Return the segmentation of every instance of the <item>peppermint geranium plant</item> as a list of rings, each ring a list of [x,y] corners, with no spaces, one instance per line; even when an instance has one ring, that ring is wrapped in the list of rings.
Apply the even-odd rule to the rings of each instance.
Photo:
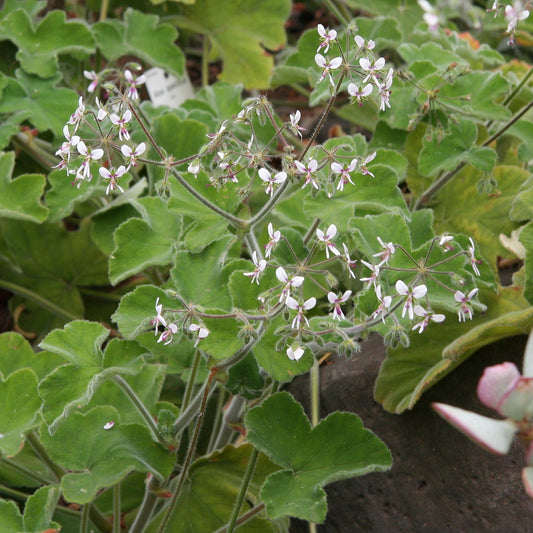
[[[79,3],[69,3],[69,20],[63,11],[42,12],[43,2],[6,2],[0,16],[0,38],[19,68],[0,77],[3,152],[0,156],[1,287],[9,292],[14,329],[0,336],[0,450],[2,454],[0,518],[13,532],[46,530],[156,533],[194,531],[288,531],[290,516],[320,524],[327,514],[325,484],[391,468],[391,453],[354,413],[337,413],[318,419],[319,362],[333,353],[355,358],[369,332],[379,332],[390,349],[376,382],[376,398],[391,412],[411,408],[425,389],[456,366],[478,346],[532,325],[530,274],[526,267],[516,274],[512,289],[497,285],[498,258],[512,255],[498,243],[498,235],[521,231],[514,241],[526,248],[521,261],[530,262],[530,149],[531,69],[456,31],[455,22],[469,17],[446,9],[428,25],[428,6],[409,1],[398,18],[389,15],[396,2],[377,4],[368,17],[351,18],[360,6],[355,0],[331,8],[330,19],[303,32],[276,60],[266,52],[286,45],[284,23],[291,9],[289,0],[267,0],[251,10],[240,0],[225,3],[201,0],[142,12],[129,8],[106,11],[82,21]],[[283,387],[297,375],[309,372],[315,394],[310,416]],[[202,87],[178,105],[174,91],[160,104],[161,93],[186,84],[184,46],[191,65],[199,67]],[[508,32],[516,42],[527,20],[522,8]],[[222,59],[219,82],[209,85],[209,60]],[[277,106],[282,91],[267,93],[290,85],[297,95]],[[493,14],[474,9],[476,15],[493,24]],[[507,28],[488,28],[491,40]],[[13,501],[25,500],[23,513]]]

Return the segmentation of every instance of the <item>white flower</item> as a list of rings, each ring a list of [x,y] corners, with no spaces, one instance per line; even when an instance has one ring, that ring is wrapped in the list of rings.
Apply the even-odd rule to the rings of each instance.
[[[286,172],[278,172],[273,177],[268,170],[264,168],[260,168],[258,172],[260,179],[267,184],[266,193],[272,196],[273,194],[275,184],[281,184],[285,182],[287,178]]]
[[[84,116],[85,112],[85,107],[83,103],[83,99],[80,95],[79,100],[78,107],[75,111],[71,116],[68,122],[69,125],[74,125],[74,133],[76,132]]]
[[[423,18],[428,26],[429,31],[433,33],[436,32],[439,26],[440,22],[439,18],[435,11],[434,7],[426,0],[418,0],[418,3],[424,12]]]
[[[476,259],[475,256],[475,246],[474,242],[471,237],[470,239],[469,237],[470,245],[467,249],[467,254],[470,260],[471,265],[473,270],[474,270],[475,274],[479,276],[480,274],[477,264],[481,264],[481,261]]]
[[[127,171],[126,166],[120,165],[117,170],[113,169],[109,170],[104,167],[99,167],[99,172],[102,178],[109,181],[109,183],[106,190],[106,194],[109,194],[109,192],[118,188],[124,194],[124,189],[118,184],[117,179],[123,176]]]
[[[98,108],[97,119],[98,121],[102,121],[107,115],[107,111],[104,106],[100,101],[98,97],[95,97],[95,102]]]
[[[508,26],[506,32],[511,34],[511,44],[514,43],[513,35],[516,29],[516,27],[519,21],[524,20],[529,17],[529,12],[527,9],[523,9],[522,1],[516,1],[511,5],[505,5],[505,18],[508,23]]]
[[[461,305],[458,312],[459,320],[461,322],[465,322],[467,318],[472,320],[473,314],[473,310],[470,304],[470,302],[480,289],[476,288],[471,290],[467,296],[461,291],[456,291],[454,295],[455,300]]]
[[[128,170],[132,166],[137,166],[137,158],[145,152],[146,146],[144,142],[142,142],[133,150],[127,145],[121,145],[121,151],[123,155],[127,160],[128,166]]]
[[[313,159],[308,162],[307,167],[299,161],[293,161],[297,169],[297,174],[305,174],[305,181],[302,188],[306,187],[310,182],[314,188],[318,190],[319,186],[313,177],[313,173],[317,170],[318,166],[318,161],[315,159]]]
[[[305,131],[305,128],[299,125],[299,122],[301,118],[301,113],[298,109],[294,114],[290,114],[289,119],[290,117],[290,127],[291,131],[297,135],[302,139],[302,131]]]
[[[197,324],[193,323],[189,325],[189,331],[195,333],[197,333],[197,337],[196,341],[194,345],[195,347],[198,345],[199,341],[206,338],[210,333],[210,331],[206,328]]]
[[[335,237],[337,233],[337,229],[335,225],[331,224],[328,228],[325,233],[320,229],[316,229],[317,238],[319,241],[324,242],[325,245],[326,255],[328,259],[330,250],[336,256],[340,255],[340,251],[336,248],[332,241]]]
[[[345,243],[342,243],[344,251],[344,256],[343,256],[348,268],[349,275],[355,279],[355,275],[353,271],[351,270],[355,267],[356,261],[357,260],[352,260],[350,257],[348,248]]]
[[[449,252],[447,251],[453,250],[453,246],[449,243],[453,240],[453,236],[447,234],[443,234],[439,239],[439,246],[443,247],[444,248],[444,252]]]
[[[279,302],[287,299],[290,294],[290,289],[293,287],[300,287],[303,283],[305,278],[302,276],[294,276],[289,278],[284,268],[280,266],[276,270],[276,278],[284,284],[280,295]]]
[[[268,223],[268,233],[270,240],[265,246],[265,257],[268,259],[270,256],[272,251],[281,238],[281,233],[277,229],[275,232],[272,223]]]
[[[94,92],[94,91],[98,85],[99,81],[99,78],[95,71],[89,71],[85,70],[84,69],[83,74],[85,78],[91,80],[91,82],[86,90],[90,93]]]
[[[381,261],[379,264],[380,267],[384,264],[388,264],[389,259],[395,252],[395,245],[391,242],[385,243],[378,235],[377,239],[380,245],[381,245],[382,251],[372,255],[374,257],[378,257]]]
[[[371,318],[375,318],[381,315],[381,318],[384,324],[385,318],[386,313],[392,302],[392,297],[388,295],[382,297],[381,291],[381,287],[382,286],[378,285],[374,287],[377,299],[378,299],[379,305],[378,307],[371,316]]]
[[[130,135],[127,129],[127,125],[130,121],[132,117],[132,112],[128,108],[121,117],[113,113],[109,117],[111,121],[114,125],[118,127],[119,133],[119,138],[122,142],[123,139],[130,140]]]
[[[361,259],[361,263],[371,269],[372,273],[369,277],[361,278],[360,277],[360,281],[368,281],[370,286],[370,284],[375,284],[378,277],[379,277],[380,271],[380,265],[373,265]]]
[[[155,325],[155,334],[157,337],[159,324],[162,324],[165,328],[167,325],[166,321],[162,315],[162,304],[159,303],[159,296],[156,300],[155,307],[156,313],[156,317],[150,321],[150,325]]]
[[[327,31],[322,24],[318,24],[317,29],[321,42],[318,48],[317,47],[317,52],[319,52],[321,48],[324,48],[324,54],[328,52],[330,44],[334,42],[337,36],[336,30],[332,29]]]
[[[162,333],[159,338],[157,342],[163,342],[164,340],[164,345],[168,345],[173,339],[173,335],[177,333],[178,329],[177,325],[173,323],[169,323],[168,325],[167,323],[167,330]]]
[[[419,305],[414,305],[414,312],[416,316],[423,317],[423,320],[419,322],[413,326],[412,330],[418,329],[421,334],[429,323],[431,321],[437,323],[443,322],[445,319],[445,314],[437,314],[432,312],[425,309]]]
[[[319,67],[323,69],[319,82],[323,80],[328,75],[330,82],[332,86],[334,86],[334,82],[331,74],[331,70],[336,70],[341,66],[342,62],[342,57],[336,57],[327,62],[325,57],[319,54],[315,54],[315,62]]]
[[[140,98],[139,97],[137,87],[145,83],[146,80],[145,75],[137,76],[133,75],[128,69],[124,73],[125,78],[127,82],[127,87],[126,96],[132,100],[136,100]]]
[[[350,176],[350,173],[354,171],[357,165],[357,158],[355,158],[347,165],[341,165],[340,163],[336,162],[331,163],[331,170],[335,173],[340,175],[339,182],[337,186],[337,190],[343,191],[344,185],[348,183],[355,185]]]
[[[287,348],[286,352],[289,359],[292,360],[297,361],[302,357],[304,353],[304,349],[298,345],[294,347],[290,346],[292,347]]]
[[[266,268],[266,260],[264,259],[259,260],[256,252],[254,251],[252,255],[252,260],[255,266],[256,267],[254,271],[250,272],[242,273],[246,276],[251,277],[251,281],[253,284],[254,280],[259,285],[259,277]]]
[[[300,329],[303,320],[308,325],[310,324],[304,314],[305,311],[314,308],[316,304],[316,298],[312,297],[307,300],[302,304],[299,304],[295,299],[290,296],[288,296],[286,300],[286,304],[289,309],[297,310],[296,316],[293,320],[291,326],[294,329]]]
[[[378,79],[375,74],[384,67],[385,63],[385,59],[381,57],[377,59],[374,63],[370,62],[367,58],[363,57],[359,59],[359,64],[363,71],[367,72],[367,76],[363,79],[363,83],[367,82],[369,78],[373,77],[372,78],[377,85],[378,83]]]
[[[406,297],[403,309],[402,310],[402,318],[407,314],[412,321],[414,317],[413,299],[418,299],[424,297],[427,293],[427,286],[423,284],[417,286],[413,288],[406,285],[402,280],[398,280],[395,286],[397,291],[399,295]]]
[[[361,166],[360,171],[363,175],[369,175],[373,177],[375,177],[373,173],[368,170],[367,165],[374,160],[376,156],[376,152],[373,152],[373,153],[369,155],[361,162]]]
[[[354,83],[350,83],[347,88],[349,94],[352,96],[353,100],[358,102],[361,107],[365,99],[372,93],[373,89],[373,85],[369,83],[369,84],[358,86]]]
[[[334,319],[340,320],[345,318],[344,314],[341,308],[341,304],[346,302],[353,292],[351,290],[347,290],[340,296],[339,296],[333,292],[329,292],[327,296],[329,302],[334,305],[334,307],[332,315]]]

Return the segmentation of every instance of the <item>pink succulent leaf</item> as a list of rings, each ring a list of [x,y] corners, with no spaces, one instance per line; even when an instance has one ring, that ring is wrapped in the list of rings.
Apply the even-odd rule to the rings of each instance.
[[[433,403],[432,405],[439,415],[469,438],[488,451],[501,455],[507,454],[510,448],[515,435],[518,430],[514,423],[509,420],[495,420],[463,409],[440,403]]]
[[[524,354],[523,371],[522,373],[524,377],[533,377],[533,330],[529,336],[526,346]]]
[[[525,490],[529,497],[533,498],[533,467],[529,466],[522,469],[522,479],[524,486]]]
[[[520,378],[520,373],[517,367],[513,363],[507,362],[485,368],[482,376],[478,384],[477,391],[478,397],[483,404],[498,411],[500,403],[506,392],[513,388]]]
[[[514,386],[507,390],[502,399],[499,405],[498,411],[501,415],[516,421],[527,419],[533,416],[533,378],[525,378],[521,377]]]

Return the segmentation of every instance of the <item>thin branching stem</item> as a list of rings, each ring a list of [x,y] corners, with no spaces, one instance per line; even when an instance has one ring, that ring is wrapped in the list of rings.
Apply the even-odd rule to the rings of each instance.
[[[248,463],[245,474],[242,481],[241,487],[228,524],[227,529],[227,533],[233,533],[240,510],[253,474],[259,453],[257,449],[253,447]]]
[[[144,404],[135,392],[122,376],[118,375],[114,375],[112,379],[122,390],[130,400],[145,422],[153,438],[163,446],[167,446],[168,444],[162,434],[161,434],[153,417]]]
[[[176,489],[170,501],[157,532],[164,533],[167,529],[168,524],[174,513],[178,499],[185,482],[193,458],[195,453],[199,435],[203,422],[210,390],[214,379],[218,371],[215,366],[207,378],[203,393],[202,400],[196,421],[194,431],[190,442],[188,451],[181,471]]]

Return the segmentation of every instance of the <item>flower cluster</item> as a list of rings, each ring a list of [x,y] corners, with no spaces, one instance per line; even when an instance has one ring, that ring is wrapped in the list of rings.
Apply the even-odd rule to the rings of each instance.
[[[509,36],[508,44],[511,46],[515,44],[515,34],[519,22],[528,18],[530,13],[530,2],[525,3],[521,0],[514,0],[512,4],[500,4],[498,0],[494,0],[492,7],[487,11],[494,12],[495,17],[503,8],[503,12],[507,25],[506,32]]]
[[[163,315],[163,306],[157,297],[155,305],[156,316],[150,321],[150,325],[155,326],[155,335],[159,337],[157,342],[166,345],[170,344],[180,328],[178,323],[167,321]],[[196,338],[194,346],[196,347],[200,340],[204,339],[211,333],[204,325],[191,322],[188,326],[187,330]],[[159,328],[161,325],[164,329],[160,334],[159,332]]]
[[[116,190],[124,192],[124,188],[118,182],[138,163],[138,159],[146,152],[146,144],[131,145],[131,124],[133,116],[127,100],[122,97],[110,98],[105,105],[96,96],[95,101],[97,113],[90,109],[80,95],[77,109],[73,113],[62,131],[66,139],[55,153],[62,159],[54,168],[65,169],[68,175],[74,177],[73,184],[79,188],[83,182],[90,182],[93,177],[93,165],[99,165],[98,173],[107,184],[106,195]],[[138,88],[144,81],[144,76],[135,76],[127,69],[123,75],[126,82],[125,92],[130,100],[138,99]],[[84,71],[85,78],[92,80],[87,90],[89,94],[94,93],[104,78],[91,71]],[[115,165],[117,158],[120,162]]]
[[[393,68],[386,69],[386,60],[382,57],[376,57],[374,53],[375,44],[374,40],[365,40],[361,35],[355,35],[353,39],[355,46],[352,50],[343,50],[340,45],[335,30],[326,30],[322,25],[318,25],[317,29],[321,43],[318,48],[315,57],[315,63],[321,70],[319,83],[327,77],[333,89],[335,88],[335,78],[340,78],[348,75],[350,80],[347,86],[347,90],[353,102],[363,105],[364,101],[376,90],[380,101],[380,110],[385,111],[390,105],[389,101],[393,79]],[[332,57],[325,56],[334,44],[339,55]]]

